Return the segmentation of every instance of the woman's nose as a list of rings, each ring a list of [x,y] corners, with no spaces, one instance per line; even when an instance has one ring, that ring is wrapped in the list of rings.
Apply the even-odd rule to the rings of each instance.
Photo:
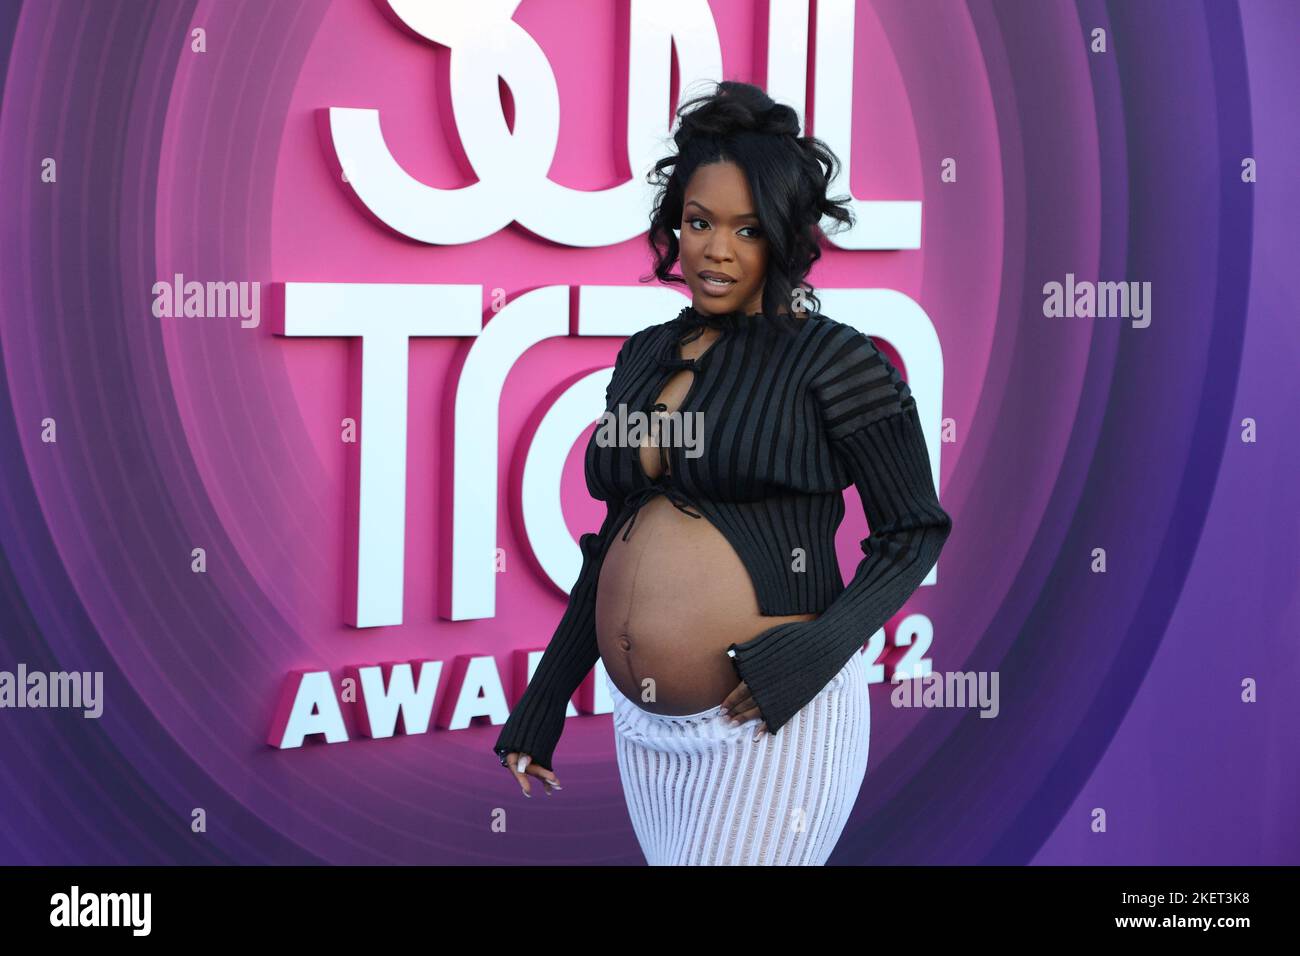
[[[729,240],[721,231],[715,231],[709,236],[704,249],[705,258],[717,262],[731,261],[732,253]]]

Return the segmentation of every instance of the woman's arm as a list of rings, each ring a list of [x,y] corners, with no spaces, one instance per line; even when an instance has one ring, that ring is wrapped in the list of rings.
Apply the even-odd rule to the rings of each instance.
[[[567,706],[572,695],[599,658],[594,622],[596,587],[606,543],[611,534],[619,509],[610,504],[606,519],[599,532],[582,535],[579,541],[583,556],[582,570],[569,596],[568,605],[526,689],[505,723],[493,748],[504,765],[506,755],[514,752],[529,754],[534,764],[552,771],[553,753],[563,731]]]
[[[607,502],[607,515],[599,531],[582,535],[578,541],[583,557],[580,573],[570,593],[567,607],[526,689],[505,723],[493,748],[504,766],[506,756],[511,753],[529,754],[533,764],[551,771],[554,750],[562,734],[569,699],[599,658],[595,629],[595,607],[598,578],[604,555],[622,509],[622,501]],[[620,348],[606,393],[607,410],[613,386],[621,371],[630,338]]]
[[[914,398],[895,368],[865,335],[844,326],[842,345],[813,385],[834,454],[857,487],[870,528],[870,535],[860,543],[864,554],[851,583],[816,620],[780,624],[741,644],[732,644],[728,650],[741,680],[747,685],[769,733],[774,733],[820,692],[880,626],[896,613],[933,567],[952,527],[951,517],[939,506]]]

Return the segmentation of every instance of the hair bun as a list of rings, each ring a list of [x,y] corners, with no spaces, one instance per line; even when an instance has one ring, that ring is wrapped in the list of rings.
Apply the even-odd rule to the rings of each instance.
[[[801,130],[798,116],[793,108],[785,104],[778,103],[764,112],[761,117],[761,125],[757,131],[771,134],[782,135],[799,136]]]
[[[679,147],[686,138],[699,135],[726,136],[743,133],[798,137],[801,131],[798,115],[790,105],[775,102],[758,87],[733,81],[723,81],[718,84],[716,94],[691,102],[696,108],[680,110],[679,115],[681,121],[677,136]]]

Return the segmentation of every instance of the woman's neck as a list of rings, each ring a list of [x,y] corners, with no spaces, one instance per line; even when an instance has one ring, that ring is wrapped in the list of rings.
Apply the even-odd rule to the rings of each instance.
[[[754,311],[744,308],[739,308],[724,312],[706,312],[699,309],[693,303],[684,308],[678,318],[688,325],[701,325],[719,328],[730,328],[741,327],[768,319],[768,314],[761,310]],[[793,316],[789,309],[784,307],[775,315],[786,320]]]

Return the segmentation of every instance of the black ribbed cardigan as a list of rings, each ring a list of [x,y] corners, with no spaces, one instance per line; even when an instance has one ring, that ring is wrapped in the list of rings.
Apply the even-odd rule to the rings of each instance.
[[[702,455],[689,458],[682,447],[666,447],[672,469],[654,480],[645,475],[637,446],[610,446],[593,433],[585,454],[587,491],[608,505],[600,531],[581,535],[582,567],[561,620],[526,689],[493,745],[503,764],[509,752],[528,753],[535,764],[550,770],[571,695],[599,659],[594,621],[597,583],[607,546],[648,498],[663,492],[681,509],[714,522],[749,571],[763,615],[820,613],[815,620],[783,623],[727,649],[740,679],[747,684],[769,733],[775,733],[820,691],[905,602],[936,562],[953,523],[938,501],[915,402],[908,385],[866,334],[823,315],[701,314],[689,305],[673,320],[633,333],[620,348],[606,394],[606,413],[650,412],[668,379],[681,367],[695,370],[690,387],[677,412],[703,412]],[[847,589],[840,573],[833,539],[844,514],[843,489],[856,484],[871,532],[860,544],[864,555]],[[721,328],[720,337],[696,360],[680,358],[680,342],[691,329],[705,324]]]

